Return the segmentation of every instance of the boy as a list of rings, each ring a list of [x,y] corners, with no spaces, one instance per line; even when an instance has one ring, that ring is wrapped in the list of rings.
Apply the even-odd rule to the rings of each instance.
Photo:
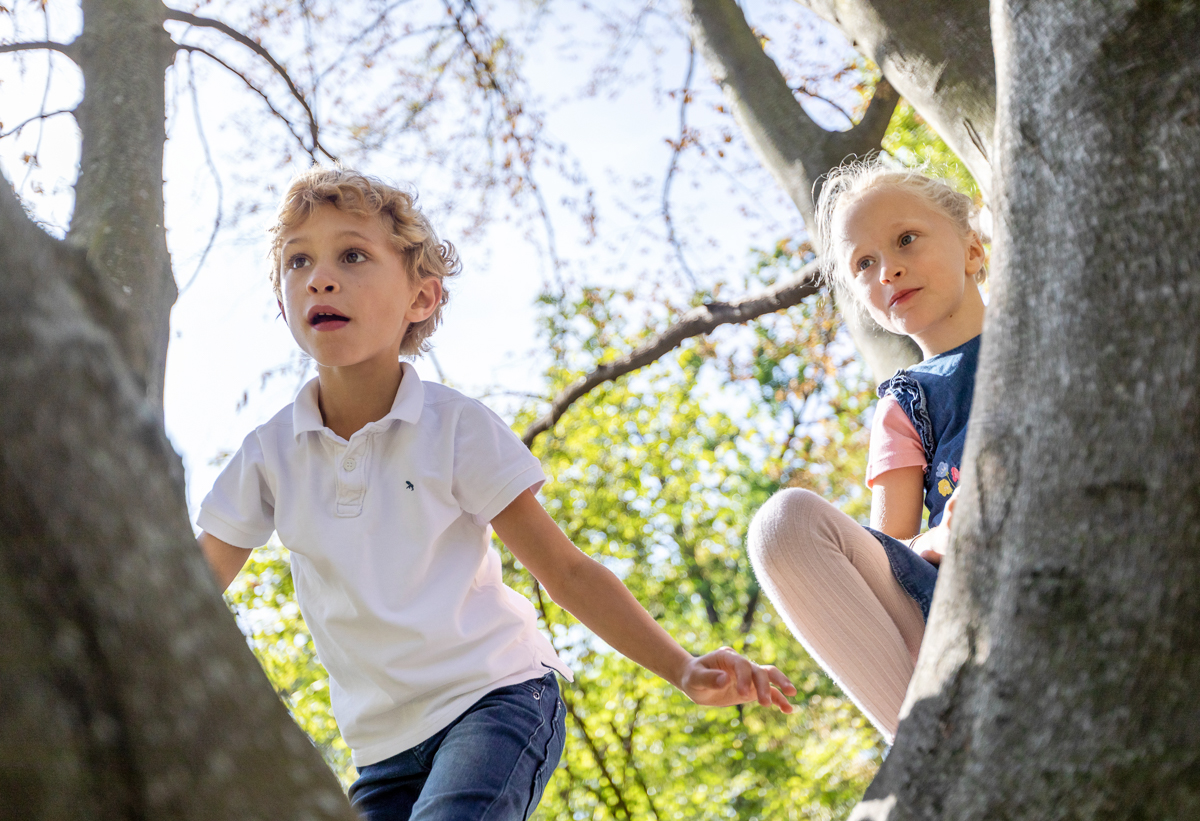
[[[502,421],[481,404],[439,384],[424,384],[399,356],[422,352],[447,299],[442,280],[460,268],[453,246],[440,242],[410,195],[350,171],[315,169],[296,177],[285,196],[273,234],[273,285],[285,320],[299,346],[317,362],[318,376],[302,389],[295,402],[248,436],[202,505],[199,542],[222,588],[228,586],[254,549],[276,530],[291,552],[296,595],[320,658],[329,671],[333,709],[360,776],[350,790],[352,804],[369,819],[524,819],[533,811],[562,751],[566,723],[555,674],[572,675],[537,629],[533,606],[501,582],[499,557],[489,544],[488,525],[555,600],[617,650],[671,682],[699,704],[726,705],[756,699],[790,713],[795,688],[775,668],[755,666],[726,647],[695,659],[666,634],[610,571],[577,550],[533,496],[545,480],[539,464]]]

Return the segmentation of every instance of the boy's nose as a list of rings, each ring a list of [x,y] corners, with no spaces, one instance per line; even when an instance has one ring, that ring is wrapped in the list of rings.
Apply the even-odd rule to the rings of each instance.
[[[311,294],[326,293],[336,293],[339,289],[339,285],[337,279],[329,275],[322,268],[315,268],[311,276],[307,285],[308,290]]]

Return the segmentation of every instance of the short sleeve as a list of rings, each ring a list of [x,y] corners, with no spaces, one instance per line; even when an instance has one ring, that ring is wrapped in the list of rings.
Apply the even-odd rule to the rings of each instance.
[[[268,482],[262,449],[256,432],[252,432],[223,469],[210,492],[203,501],[197,523],[206,532],[235,547],[256,548],[266,544],[274,531],[274,494]]]
[[[927,463],[923,446],[919,434],[899,403],[892,395],[886,394],[877,405],[871,429],[866,479],[868,487],[872,486],[876,477],[888,471],[900,468],[915,466],[925,467]]]
[[[477,524],[484,527],[526,489],[536,491],[546,482],[540,463],[501,418],[481,403],[472,400],[465,403],[457,420],[454,442],[454,468],[451,491],[462,509],[473,516]]]

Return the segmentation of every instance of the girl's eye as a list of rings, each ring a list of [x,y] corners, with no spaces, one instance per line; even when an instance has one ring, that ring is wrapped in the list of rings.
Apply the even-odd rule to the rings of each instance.
[[[353,264],[362,262],[366,260],[366,256],[361,251],[355,250],[346,251],[344,258],[346,262]]]
[[[860,273],[866,270],[872,266],[873,262],[870,258],[864,258],[857,261],[854,266],[854,270],[856,273]]]
[[[905,246],[911,244],[915,239],[915,234],[911,233],[906,233],[900,237],[900,245]]]

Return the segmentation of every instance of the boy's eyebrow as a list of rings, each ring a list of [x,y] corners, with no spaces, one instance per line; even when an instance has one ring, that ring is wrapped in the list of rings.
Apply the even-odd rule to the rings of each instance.
[[[364,242],[371,243],[372,239],[352,229],[348,229],[337,234],[335,238],[340,239],[349,237],[356,238]],[[309,237],[303,236],[293,237],[286,240],[281,247],[281,249],[293,244],[306,242]]]

